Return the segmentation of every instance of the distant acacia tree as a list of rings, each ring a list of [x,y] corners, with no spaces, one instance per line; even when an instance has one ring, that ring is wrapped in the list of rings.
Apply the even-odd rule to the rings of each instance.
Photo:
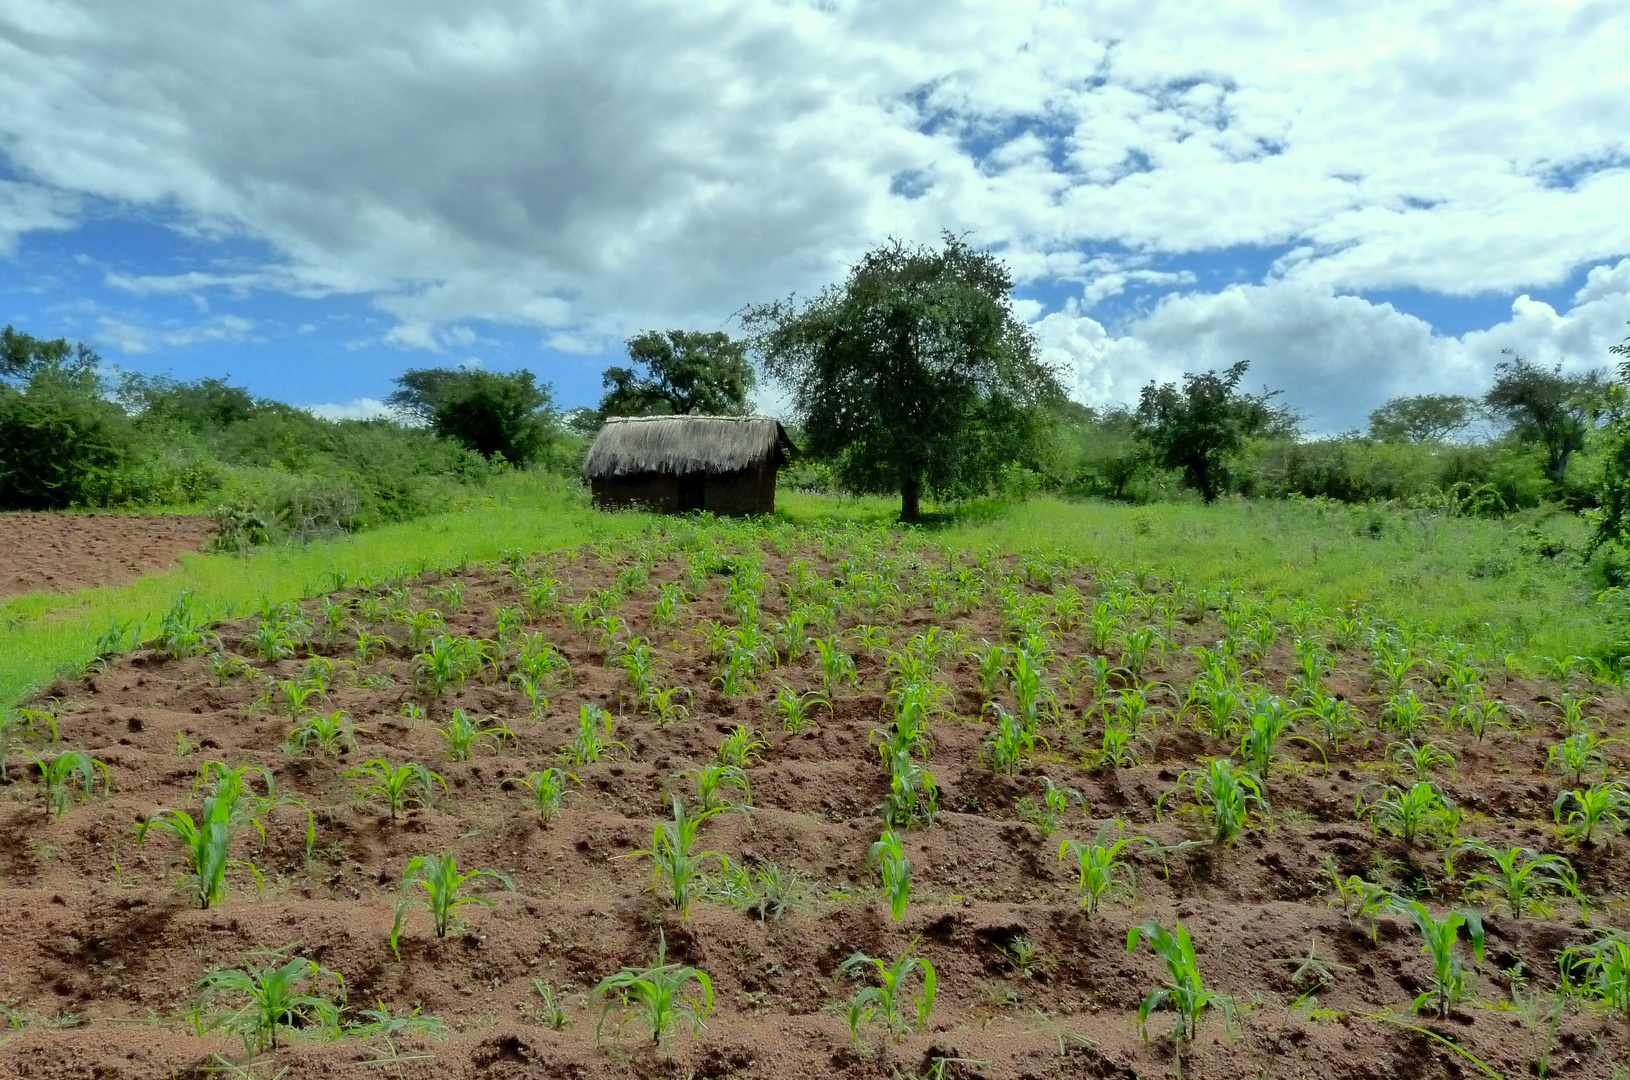
[[[1221,376],[1214,371],[1183,374],[1181,383],[1149,384],[1142,389],[1136,415],[1139,425],[1138,437],[1149,446],[1153,459],[1163,468],[1182,470],[1186,483],[1198,490],[1207,504],[1214,501],[1227,486],[1230,462],[1247,437],[1289,437],[1297,433],[1297,417],[1289,410],[1272,402],[1278,390],[1256,395],[1242,394],[1238,388],[1249,365],[1245,360],[1230,366]]]
[[[1504,352],[1512,358],[1497,365],[1495,382],[1483,399],[1492,414],[1504,420],[1513,434],[1524,441],[1539,444],[1546,457],[1546,473],[1553,483],[1562,484],[1571,454],[1584,449],[1586,436],[1601,418],[1608,384],[1604,372],[1595,369],[1578,375],[1563,375],[1560,364],[1550,370],[1530,363],[1508,349]]]
[[[598,408],[602,416],[630,416],[660,414],[682,414],[743,415],[750,410],[749,394],[756,384],[756,375],[746,355],[746,343],[735,341],[722,332],[647,331],[628,340],[627,347],[631,360],[644,369],[644,373],[629,367],[615,366],[605,369],[602,382],[608,390]]]
[[[1477,418],[1478,404],[1473,398],[1457,395],[1429,394],[1393,398],[1369,415],[1370,433],[1373,438],[1388,442],[1420,442],[1441,441],[1464,430]]]
[[[851,490],[901,493],[903,520],[918,521],[923,491],[954,497],[979,490],[1007,466],[1032,456],[1046,423],[1045,407],[1063,395],[1057,373],[1039,359],[1031,330],[1012,313],[1010,272],[992,255],[946,233],[941,248],[911,247],[893,239],[863,256],[842,286],[832,285],[805,304],[790,300],[752,308],[742,317],[767,373],[787,388],[810,457],[832,461],[838,481]]]
[[[532,372],[524,370],[506,374],[467,369],[411,369],[394,381],[402,388],[389,396],[388,403],[402,413],[430,427],[435,432],[489,458],[499,456],[515,465],[526,464],[542,456],[559,427],[550,386],[537,384]]]

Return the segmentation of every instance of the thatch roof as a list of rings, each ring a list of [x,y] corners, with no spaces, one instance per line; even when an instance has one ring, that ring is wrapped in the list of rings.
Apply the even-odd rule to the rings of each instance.
[[[654,472],[675,474],[736,472],[769,460],[778,467],[798,452],[780,422],[769,417],[680,416],[610,418],[602,426],[584,461],[584,475],[592,479]]]

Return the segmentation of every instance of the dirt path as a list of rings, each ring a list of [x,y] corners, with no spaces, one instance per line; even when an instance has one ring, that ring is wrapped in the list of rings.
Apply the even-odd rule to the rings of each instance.
[[[180,553],[201,551],[209,535],[210,519],[202,515],[141,515],[20,512],[0,514],[0,598],[37,590],[64,592],[100,584],[121,584],[145,574],[170,567]]]

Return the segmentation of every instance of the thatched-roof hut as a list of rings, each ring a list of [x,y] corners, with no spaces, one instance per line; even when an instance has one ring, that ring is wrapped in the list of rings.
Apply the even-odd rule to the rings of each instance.
[[[797,453],[781,423],[770,417],[680,416],[610,418],[601,428],[584,461],[584,472],[591,484],[595,505],[605,507],[638,507],[665,512],[709,511],[720,514],[772,513],[774,506],[777,469]]]

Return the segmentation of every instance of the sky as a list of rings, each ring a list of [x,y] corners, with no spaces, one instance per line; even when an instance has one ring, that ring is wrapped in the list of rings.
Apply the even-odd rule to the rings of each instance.
[[[39,336],[85,339],[116,367],[186,379],[217,376],[327,415],[371,415],[407,368],[465,364],[536,371],[566,407],[593,403],[626,338],[645,329],[733,330],[743,307],[837,284],[862,254],[890,237],[931,245],[947,229],[999,254],[1014,273],[1016,306],[1074,397],[1095,407],[1135,401],[1141,385],[1248,360],[1248,386],[1277,388],[1315,434],[1357,429],[1388,397],[1421,393],[1482,393],[1506,351],[1575,371],[1606,364],[1630,317],[1630,6],[1614,2],[1123,2],[900,0],[465,0],[457,5],[411,0],[0,0],[0,321]]]

